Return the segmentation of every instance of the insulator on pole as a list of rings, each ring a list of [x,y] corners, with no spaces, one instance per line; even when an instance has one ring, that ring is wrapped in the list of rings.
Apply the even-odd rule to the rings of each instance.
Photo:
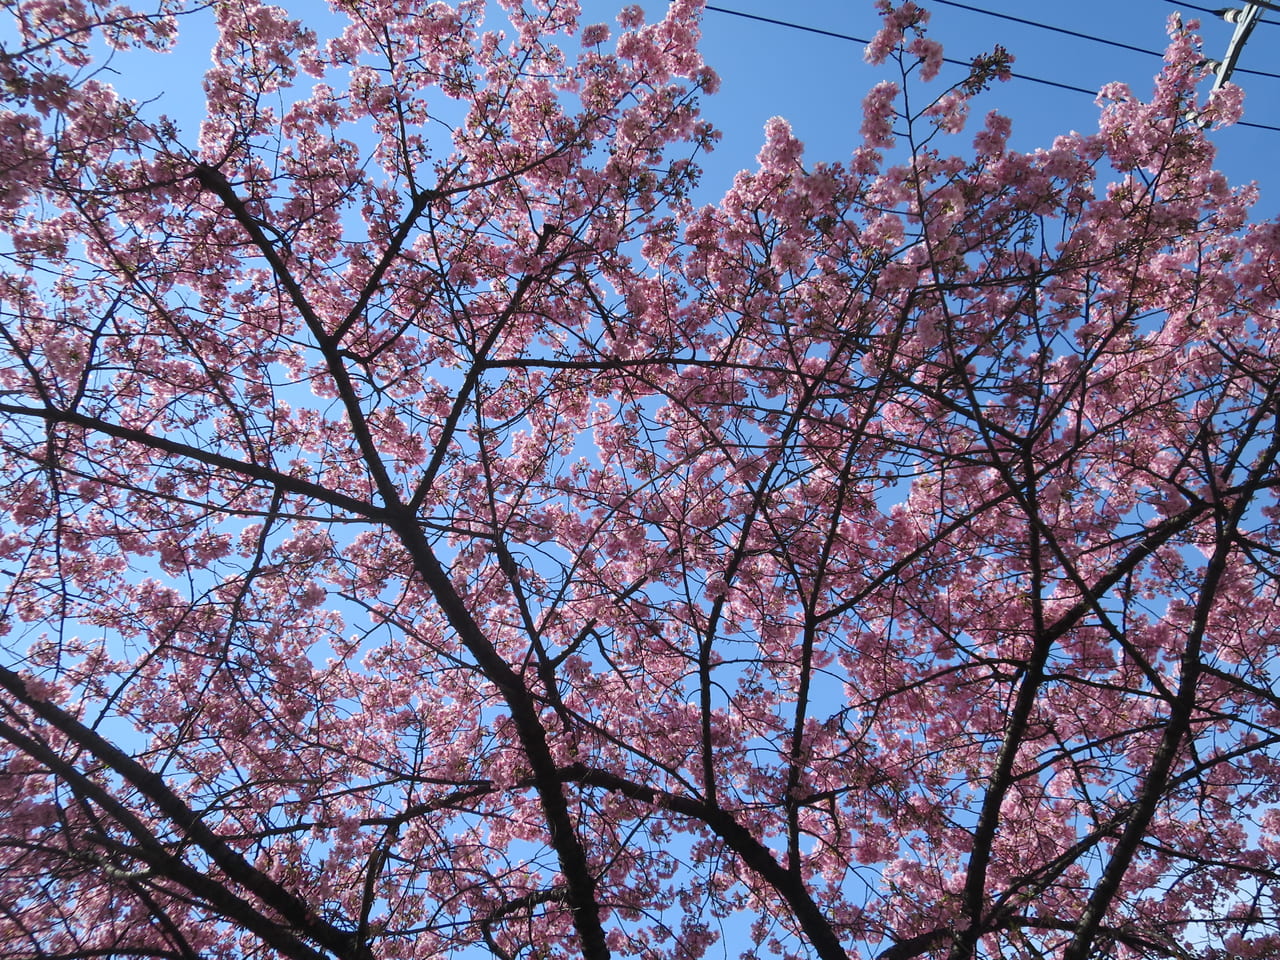
[[[1249,2],[1242,8],[1227,8],[1216,12],[1225,20],[1236,26],[1224,57],[1214,67],[1215,78],[1212,90],[1217,90],[1229,80],[1244,45],[1260,17],[1264,7],[1271,7],[1270,3]]]

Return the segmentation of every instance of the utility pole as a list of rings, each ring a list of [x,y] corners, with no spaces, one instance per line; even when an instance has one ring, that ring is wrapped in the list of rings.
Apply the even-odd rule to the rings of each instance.
[[[1264,9],[1280,10],[1280,6],[1264,0],[1245,3],[1244,8],[1228,8],[1216,11],[1224,20],[1236,26],[1224,57],[1221,61],[1208,61],[1216,76],[1213,87],[1215,91],[1228,81],[1235,67],[1243,47]]]

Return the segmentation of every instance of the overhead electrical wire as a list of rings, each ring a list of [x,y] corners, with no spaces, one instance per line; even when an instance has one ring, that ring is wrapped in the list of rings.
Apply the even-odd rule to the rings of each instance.
[[[749,13],[707,3],[704,9],[717,13],[864,45],[870,44],[870,39]],[[1096,97],[1098,91],[1074,85],[1042,78],[1010,70],[1010,76],[1017,79]],[[990,14],[995,16],[1053,30],[1094,41],[1107,43],[1141,53],[1162,56],[1156,52],[1074,32],[1061,28],[1056,28],[1003,14]],[[1236,126],[1280,132],[1280,127],[1245,121],[1237,121]],[[933,0],[982,13],[992,13],[950,0]],[[945,57],[943,62],[964,67],[971,67],[971,62]],[[1238,68],[1236,72],[1247,72],[1280,79],[1280,75],[1248,71]]]
[[[1219,10],[1205,7],[1192,3],[1184,2],[1181,0],[1165,0],[1165,2],[1182,8],[1191,9],[1214,16],[1219,16]]]
[[[1186,2],[1182,0],[1165,0],[1165,2],[1179,7],[1192,9],[1216,17],[1222,15],[1222,8],[1213,9]],[[1260,22],[1274,25],[1280,22],[1272,19],[1262,18]]]
[[[983,15],[1014,22],[1118,48],[1159,58],[1164,57],[1162,52],[1125,43],[999,12],[988,10],[953,0],[930,0],[930,2],[962,9]],[[1240,67],[1236,67],[1233,72],[1243,73],[1275,79],[1280,79],[1280,74]],[[1168,1],[1176,4],[1178,0],[1170,0]]]
[[[870,40],[849,35],[780,20],[707,4],[704,9],[733,16],[785,27],[796,30],[863,44],[870,44]]]
[[[1160,53],[1144,48],[1035,21],[1003,13],[988,10],[951,0],[930,0],[931,3],[955,7],[977,13],[1039,28],[1127,50],[1159,57]]]
[[[870,40],[850,35],[743,12],[708,4],[706,10],[792,29],[817,34],[864,45],[869,44]],[[1020,79],[1095,96],[1098,91],[1010,71],[1010,75]],[[971,63],[957,59],[944,57],[944,62],[970,68]]]

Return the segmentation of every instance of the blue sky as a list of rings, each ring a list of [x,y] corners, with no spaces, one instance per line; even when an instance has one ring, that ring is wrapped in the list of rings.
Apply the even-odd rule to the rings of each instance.
[[[722,92],[704,102],[706,112],[724,135],[719,149],[706,163],[705,199],[720,194],[736,170],[753,165],[766,120],[778,114],[791,121],[811,160],[844,160],[859,140],[862,96],[890,68],[865,65],[862,43],[750,19],[749,15],[859,38],[871,38],[879,24],[872,0],[712,0],[704,19],[704,55],[722,77]],[[1149,92],[1160,58],[1101,42],[1106,41],[1157,52],[1164,50],[1166,20],[1175,10],[1200,19],[1208,56],[1222,57],[1234,28],[1199,4],[1168,0],[1076,0],[1068,4],[1006,0],[922,0],[932,14],[931,35],[943,43],[948,56],[966,61],[1000,43],[1016,56],[1015,72],[1092,91],[1112,80],[1127,81],[1140,96]],[[1097,108],[1090,94],[1017,78],[995,87],[974,113],[996,107],[1014,119],[1013,147],[1026,149],[1049,144],[1057,134],[1073,129],[1087,132],[1096,126]],[[208,60],[208,31],[196,29],[175,56],[159,64],[121,56],[112,62],[121,91],[140,100],[160,95],[154,108],[180,118],[193,140],[202,98],[200,79]],[[1257,180],[1264,190],[1257,216],[1280,215],[1280,131],[1240,127],[1214,133],[1220,164],[1234,184]],[[1280,79],[1246,73],[1250,69],[1280,73],[1270,56],[1280,35],[1280,13],[1272,12],[1256,28],[1240,59],[1235,80],[1246,88],[1246,121],[1280,128]],[[625,0],[583,0],[585,22],[612,22]],[[298,17],[326,6],[319,0],[274,0]],[[1085,35],[1078,37],[1001,18],[999,13]],[[638,0],[651,18],[662,15],[665,0]],[[941,80],[958,79],[963,68],[948,65]],[[187,20],[185,27],[203,27],[207,20]],[[11,28],[0,23],[0,41]]]
[[[859,140],[860,102],[869,86],[886,77],[886,68],[865,65],[862,44],[709,10],[704,17],[704,55],[722,76],[722,93],[707,101],[705,110],[725,135],[705,184],[752,162],[766,119],[777,114],[789,119],[812,160],[843,160]],[[1139,96],[1148,94],[1161,61],[1156,57],[991,16],[1001,13],[1152,51],[1164,51],[1167,16],[1177,11],[1200,19],[1208,56],[1222,57],[1234,27],[1195,6],[1159,0],[1076,0],[1069,4],[1007,0],[966,0],[966,6],[981,8],[987,14],[922,0],[932,14],[930,34],[944,44],[948,56],[966,61],[999,42],[1016,56],[1015,72],[1093,91],[1113,80],[1127,81]],[[997,86],[985,100],[982,109],[997,108],[1014,119],[1013,146],[1024,150],[1047,144],[1058,134],[1071,130],[1090,131],[1096,127],[1098,109],[1091,95],[1017,78]],[[1239,127],[1213,134],[1219,149],[1219,165],[1235,184],[1257,180],[1264,191],[1257,215],[1270,217],[1280,213],[1280,131]],[[871,0],[711,0],[713,6],[842,34],[870,39],[879,23]],[[1280,127],[1280,80],[1239,72],[1232,78],[1246,88],[1245,120]],[[1278,71],[1271,56],[1280,37],[1280,23],[1263,22],[1255,28],[1237,68]],[[614,0],[586,0],[588,14],[612,9]],[[961,67],[949,66],[941,79],[961,77]],[[662,7],[652,0],[640,2],[652,16]]]
[[[752,165],[767,119],[777,114],[788,118],[808,149],[809,160],[844,160],[859,140],[862,95],[887,72],[863,63],[862,44],[710,10],[704,20],[704,53],[723,78],[722,93],[706,102],[706,112],[725,137],[708,163],[705,189],[708,200],[725,187],[735,170]],[[1179,7],[1164,0],[1076,0],[1069,4],[1007,0],[966,0],[970,6],[1030,19],[1086,35],[1071,37],[954,6],[924,1],[933,11],[932,35],[946,46],[948,55],[965,61],[999,42],[1017,56],[1016,72],[1093,91],[1113,79],[1129,82],[1140,96],[1148,92],[1160,58],[1098,42],[1098,38],[1158,52],[1164,47],[1166,18]],[[1098,110],[1091,95],[1017,78],[992,90],[982,107],[999,109],[1014,119],[1013,145],[1024,150],[1047,144],[1060,132],[1094,129]],[[119,85],[127,95],[142,98],[164,93],[155,108],[182,117],[191,143],[201,101],[200,76],[208,61],[208,51],[194,38],[159,67],[139,67],[139,61],[118,57]],[[717,0],[715,6],[835,33],[870,38],[878,27],[872,0]],[[1280,215],[1280,131],[1240,127],[1214,134],[1222,167],[1234,182],[1259,181],[1264,190],[1258,217]],[[1280,80],[1239,72],[1235,78],[1246,87],[1246,120],[1280,127]],[[1239,63],[1245,69],[1269,69],[1280,26],[1264,23],[1257,28]],[[1183,5],[1186,14],[1203,16],[1208,55],[1224,52],[1233,28],[1215,17]],[[624,0],[585,0],[589,20],[612,20]],[[317,0],[276,0],[299,14]],[[661,16],[660,0],[639,0],[651,16]],[[961,77],[960,67],[949,67],[942,79]]]

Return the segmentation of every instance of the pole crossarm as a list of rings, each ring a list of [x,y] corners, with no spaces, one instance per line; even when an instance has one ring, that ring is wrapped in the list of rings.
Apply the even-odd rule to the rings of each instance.
[[[1276,10],[1280,8],[1271,3],[1258,0],[1258,2],[1248,2],[1241,8],[1229,8],[1218,11],[1224,20],[1236,26],[1222,61],[1208,61],[1215,74],[1215,78],[1212,90],[1216,91],[1228,82],[1235,68],[1241,52],[1253,29],[1259,20],[1264,9]]]

